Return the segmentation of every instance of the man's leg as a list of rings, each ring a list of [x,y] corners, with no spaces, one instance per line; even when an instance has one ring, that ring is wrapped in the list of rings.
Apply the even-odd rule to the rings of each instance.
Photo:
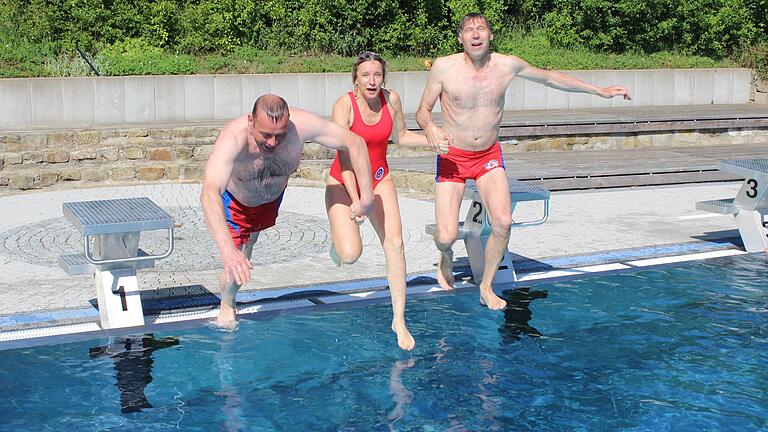
[[[415,345],[415,341],[407,328],[405,320],[406,286],[406,264],[402,234],[402,225],[396,188],[391,177],[387,176],[377,185],[375,190],[374,209],[370,216],[371,222],[382,244],[386,259],[387,267],[387,276],[392,303],[393,313],[391,328],[396,334],[399,347],[405,350],[411,350]]]
[[[507,249],[510,235],[511,217],[511,206],[507,179],[505,170],[497,167],[476,180],[478,191],[489,215],[491,226],[491,234],[486,245],[485,254],[485,264],[483,272],[483,279],[479,285],[481,303],[486,305],[491,309],[497,310],[503,309],[507,303],[493,292],[493,279],[500,263]]]
[[[230,276],[230,281],[227,281],[227,275],[222,274],[220,277],[220,287],[221,299],[220,312],[217,318],[217,324],[221,327],[234,328],[236,323],[236,295],[241,286],[236,283],[235,278]],[[241,250],[250,262],[255,242],[258,238],[260,232],[257,231],[252,233],[248,241],[241,246]]]
[[[443,288],[449,290],[453,289],[454,280],[453,275],[453,255],[452,246],[457,237],[459,212],[464,189],[464,183],[452,182],[437,182],[435,190],[435,212],[437,229],[434,238],[436,246],[440,252],[439,265],[437,276],[438,283]]]

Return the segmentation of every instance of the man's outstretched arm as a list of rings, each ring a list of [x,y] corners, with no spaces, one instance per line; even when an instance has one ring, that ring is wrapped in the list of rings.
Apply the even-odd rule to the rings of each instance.
[[[543,84],[550,87],[569,92],[578,92],[587,93],[600,96],[606,98],[611,98],[617,96],[622,96],[626,100],[631,100],[631,95],[628,89],[620,85],[614,85],[607,87],[601,87],[585,82],[563,72],[540,69],[532,66],[520,58],[509,56],[514,68],[517,69],[516,75],[522,78]]]

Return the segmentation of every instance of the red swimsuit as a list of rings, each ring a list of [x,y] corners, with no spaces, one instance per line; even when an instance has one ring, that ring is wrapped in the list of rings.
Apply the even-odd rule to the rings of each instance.
[[[476,180],[490,171],[496,168],[500,168],[505,169],[503,157],[501,150],[499,141],[487,149],[475,152],[461,149],[454,147],[449,147],[449,153],[437,156],[436,182],[454,182],[463,183],[468,179]]]
[[[364,139],[367,145],[372,171],[373,189],[388,174],[389,169],[386,157],[388,141],[393,127],[392,117],[389,112],[388,105],[382,91],[380,97],[382,105],[381,113],[381,117],[377,123],[373,125],[369,125],[364,122],[353,93],[349,92],[349,96],[351,100],[354,114],[353,123],[350,130]],[[344,183],[341,173],[339,158],[338,153],[331,167],[329,175],[342,184]]]

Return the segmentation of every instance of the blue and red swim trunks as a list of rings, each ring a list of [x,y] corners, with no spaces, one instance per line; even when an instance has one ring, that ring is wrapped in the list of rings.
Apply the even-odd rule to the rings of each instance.
[[[278,212],[284,193],[284,191],[276,200],[253,207],[246,206],[236,200],[232,194],[225,190],[221,195],[222,201],[229,230],[234,243],[235,247],[239,248],[244,244],[248,242],[252,233],[264,230],[275,225]]]
[[[437,156],[436,179],[437,182],[453,182],[464,183],[467,179],[471,179],[475,180],[494,169],[500,167],[504,170],[504,162],[501,150],[500,143],[498,142],[485,150],[475,152],[460,149],[453,147],[449,147],[449,153]]]

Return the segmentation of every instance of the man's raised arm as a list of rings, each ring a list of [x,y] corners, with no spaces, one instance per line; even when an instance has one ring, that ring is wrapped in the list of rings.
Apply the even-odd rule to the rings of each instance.
[[[316,115],[306,111],[291,109],[291,118],[298,127],[303,132],[300,136],[301,139],[314,141],[330,149],[348,152],[353,171],[355,175],[360,192],[359,206],[352,205],[353,217],[368,215],[372,209],[373,201],[372,176],[370,161],[365,141],[357,135],[333,122],[322,119]]]
[[[507,56],[507,59],[516,70],[516,75],[522,78],[536,82],[557,89],[570,92],[581,92],[601,96],[605,98],[611,98],[617,96],[622,96],[626,100],[631,100],[631,95],[628,89],[619,85],[615,85],[607,87],[601,87],[585,82],[565,73],[557,71],[550,71],[534,67],[518,57],[511,56]]]

